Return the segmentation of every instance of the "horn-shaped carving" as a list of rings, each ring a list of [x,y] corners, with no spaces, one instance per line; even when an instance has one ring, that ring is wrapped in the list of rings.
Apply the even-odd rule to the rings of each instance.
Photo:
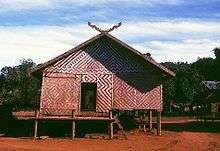
[[[123,24],[120,22],[116,25],[113,26],[113,27],[106,30],[103,30],[99,28],[95,25],[92,25],[89,21],[88,24],[91,28],[93,28],[98,31],[102,33],[106,33],[110,32],[119,27]]]

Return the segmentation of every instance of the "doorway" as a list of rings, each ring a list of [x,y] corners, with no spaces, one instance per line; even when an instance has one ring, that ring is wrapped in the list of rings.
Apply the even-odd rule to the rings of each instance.
[[[97,84],[95,83],[81,83],[81,111],[96,111],[96,102]]]

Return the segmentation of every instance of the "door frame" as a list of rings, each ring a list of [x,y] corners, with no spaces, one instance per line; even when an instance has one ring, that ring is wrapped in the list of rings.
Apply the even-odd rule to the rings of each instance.
[[[80,97],[79,95],[80,99],[79,105],[80,103],[79,111],[82,112],[96,112],[97,104],[97,83],[95,82],[81,82],[80,85]],[[95,108],[93,109],[87,109],[89,110],[85,109],[82,109],[82,93],[83,95],[82,90],[82,85],[84,84],[95,84],[96,89],[95,90]]]

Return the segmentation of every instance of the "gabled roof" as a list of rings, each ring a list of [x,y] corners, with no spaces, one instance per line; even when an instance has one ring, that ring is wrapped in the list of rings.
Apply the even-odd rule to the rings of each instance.
[[[80,44],[72,49],[71,49],[63,54],[54,58],[54,59],[48,61],[38,66],[31,70],[31,74],[34,75],[37,73],[41,73],[44,69],[51,65],[52,65],[58,61],[68,56],[74,52],[79,50],[85,47],[92,42],[103,36],[106,36],[117,43],[131,51],[142,58],[147,62],[149,63],[158,69],[162,72],[169,76],[175,77],[175,73],[164,66],[158,63],[154,60],[151,58],[146,56],[130,46],[113,36],[108,33],[104,32],[103,32]]]
[[[220,82],[218,81],[202,81],[203,84],[210,90],[215,90],[219,89]]]

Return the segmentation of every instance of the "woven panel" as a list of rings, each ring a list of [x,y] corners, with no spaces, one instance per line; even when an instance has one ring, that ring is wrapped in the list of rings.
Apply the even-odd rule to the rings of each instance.
[[[113,91],[114,100],[113,103],[113,108],[122,109],[134,109],[136,106],[136,98],[135,100],[136,95],[135,92],[136,94],[135,88],[134,88],[128,84],[120,78],[116,76],[114,76]]]
[[[162,103],[161,92],[161,88],[162,87],[158,86],[149,91],[145,93],[144,93],[137,91],[136,94],[137,104],[136,108],[139,109],[150,109],[161,110],[162,108]]]
[[[121,48],[120,48],[113,44],[109,41],[104,39],[100,39],[100,40],[93,43],[84,49],[78,51],[59,61],[53,65],[45,69],[45,72],[57,72],[64,73],[85,74],[90,73],[97,74],[101,74],[122,73],[141,73],[146,71],[144,65],[142,64],[137,60],[129,53]]]
[[[112,106],[112,88],[113,90],[112,85],[112,75],[98,75],[98,79],[97,88],[98,88],[97,95],[97,108],[96,106],[97,111],[102,112],[108,112],[108,110],[110,110]]]
[[[50,107],[52,108],[41,108],[40,112],[42,115],[46,115],[49,116],[47,115],[56,116],[71,116],[72,114],[72,109],[62,108],[63,109],[59,108],[54,108]]]
[[[76,109],[78,109],[79,91],[80,85],[80,77],[70,78],[65,77],[65,78],[59,77],[61,78],[53,77],[44,77],[43,80],[42,90],[41,97],[41,111],[46,113],[55,112],[54,110],[57,109],[56,114],[60,114],[62,113],[69,112],[69,110]],[[51,108],[51,112],[50,110]]]
[[[145,91],[145,86],[150,84],[146,79],[148,77],[136,78],[137,75],[149,74],[149,69],[132,56],[132,54],[123,50],[109,41],[104,39],[100,39],[81,50],[75,52],[65,58],[62,59],[53,65],[45,69],[44,72],[43,84],[41,100],[41,109],[45,111],[45,113],[68,114],[72,108],[76,108],[78,112],[80,108],[80,82],[93,82],[97,83],[97,96],[96,111],[101,112],[108,112],[108,110],[112,108],[125,109],[162,109],[162,99],[160,86],[155,86]],[[136,75],[132,77],[127,78],[129,75]],[[151,80],[155,82],[155,79]],[[54,109],[58,109],[55,112]]]
[[[116,76],[114,76],[113,90],[114,90],[113,96],[114,96],[113,108],[120,109],[154,109],[161,110],[162,108],[162,101],[161,90],[161,86],[156,86],[150,89],[151,90],[144,89],[147,84],[147,80],[134,77],[126,78],[127,81],[124,81],[123,79]],[[133,84],[128,84],[129,82],[130,80],[132,83]],[[141,87],[141,91],[140,89]]]

